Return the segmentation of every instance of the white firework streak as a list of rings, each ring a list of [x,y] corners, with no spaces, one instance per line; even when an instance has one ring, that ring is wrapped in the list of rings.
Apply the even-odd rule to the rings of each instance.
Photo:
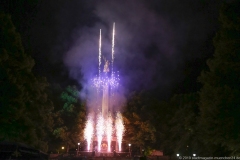
[[[89,117],[87,121],[86,126],[84,132],[84,138],[86,139],[87,143],[87,150],[89,151],[90,150],[90,146],[91,140],[93,136],[93,131],[94,131],[92,118]]]
[[[98,56],[99,62],[99,73],[98,77],[100,77],[101,71],[101,67],[100,69],[101,63],[101,30],[100,28],[100,32],[99,43],[99,58]]]
[[[121,151],[121,147],[122,141],[124,130],[124,126],[122,116],[120,112],[118,112],[117,115],[115,125],[116,131],[117,139],[119,146],[119,151]]]
[[[96,129],[97,133],[98,147],[98,151],[102,150],[101,149],[101,143],[103,138],[104,132],[104,120],[101,113],[99,113],[97,118],[97,122]]]
[[[115,22],[113,23],[113,27],[112,40],[112,77],[113,75],[113,70],[114,56],[114,52],[115,40],[114,42],[115,38],[114,40],[115,36]]]

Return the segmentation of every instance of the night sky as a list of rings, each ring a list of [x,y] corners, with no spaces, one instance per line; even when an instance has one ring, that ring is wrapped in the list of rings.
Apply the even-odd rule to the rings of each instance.
[[[119,71],[123,88],[125,94],[135,91],[144,90],[149,90],[154,92],[160,98],[166,98],[174,93],[185,93],[199,90],[199,85],[196,81],[201,71],[206,65],[205,61],[212,56],[214,49],[212,44],[212,40],[218,28],[218,11],[220,4],[219,0],[129,0],[103,0],[99,1],[89,0],[75,0],[69,1],[63,0],[53,1],[41,0],[32,1],[2,1],[4,10],[12,15],[13,21],[21,35],[27,52],[30,52],[35,60],[34,72],[46,77],[50,83],[60,84],[64,86],[73,84],[77,84],[83,88],[83,93],[88,80],[98,73],[98,45],[99,29],[102,29],[103,38],[102,42],[103,46],[102,51],[106,57],[111,55],[111,35],[113,22],[116,22],[115,53],[115,70]]]

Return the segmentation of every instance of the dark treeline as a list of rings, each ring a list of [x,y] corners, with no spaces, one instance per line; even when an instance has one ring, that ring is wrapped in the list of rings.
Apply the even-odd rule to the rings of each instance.
[[[204,66],[201,73],[198,77],[198,82],[194,92],[188,92],[181,94],[176,94],[169,99],[164,101],[160,100],[151,91],[134,92],[128,97],[123,111],[125,127],[124,141],[132,144],[132,150],[149,154],[152,149],[156,149],[163,150],[165,155],[174,155],[178,153],[182,155],[191,155],[194,153],[200,156],[222,156],[239,155],[240,151],[238,146],[240,139],[239,135],[240,123],[239,111],[240,107],[240,47],[240,10],[240,2],[234,1],[230,3],[224,3],[220,9],[219,16],[220,28],[213,40],[213,44],[215,48],[214,53],[207,62],[207,70]],[[64,146],[67,151],[72,148],[76,148],[79,141],[84,142],[83,133],[86,115],[86,105],[84,101],[79,99],[79,90],[75,85],[63,86],[57,83],[49,83],[45,77],[42,77],[33,72],[34,66],[34,61],[29,50],[24,50],[20,35],[17,31],[22,29],[14,26],[10,15],[2,12],[0,15],[0,126],[0,140],[22,142],[44,151],[63,152],[60,146]],[[192,89],[185,89],[185,91],[192,91]],[[183,87],[190,87],[187,84]]]
[[[48,98],[46,89],[48,85],[46,78],[37,76],[32,73],[32,69],[34,65],[34,61],[29,54],[25,53],[21,40],[20,34],[17,33],[9,15],[1,13],[0,16],[0,22],[1,26],[0,35],[1,37],[0,62],[0,123],[1,127],[0,132],[0,140],[8,140],[20,142],[24,142],[42,149],[46,152],[47,146],[48,133],[51,132],[53,124],[52,114],[53,106],[52,101]]]
[[[159,101],[150,94],[146,92],[138,93],[134,93],[128,100],[126,107],[125,115],[127,118],[127,130],[125,135],[127,140],[140,148],[147,147],[163,150],[166,155],[174,155],[178,154],[188,156],[195,154],[199,156],[227,156],[240,154],[239,146],[240,136],[240,114],[240,61],[240,2],[232,2],[230,3],[224,3],[221,7],[219,14],[220,27],[213,40],[214,50],[214,54],[207,61],[207,69],[203,69],[201,73],[198,77],[198,86],[196,92],[192,92],[181,94],[177,94],[168,100],[164,101]],[[192,89],[184,89],[187,91]],[[181,89],[183,86],[179,86]]]
[[[38,76],[32,72],[35,63],[31,55],[24,50],[20,35],[12,23],[11,16],[0,12],[0,35],[1,39],[0,48],[0,127],[0,140],[19,142],[30,145],[45,152],[54,148],[55,153],[60,151],[60,146],[65,146],[67,151],[70,147],[75,147],[77,142],[81,141],[82,133],[82,128],[84,128],[85,114],[85,103],[79,100],[78,89],[74,86],[61,87],[60,85],[48,83],[45,77]]]

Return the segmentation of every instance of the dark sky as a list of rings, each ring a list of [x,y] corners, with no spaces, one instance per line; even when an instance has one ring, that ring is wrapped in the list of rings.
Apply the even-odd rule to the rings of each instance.
[[[213,52],[212,40],[218,27],[218,9],[220,5],[220,0],[113,0],[73,0],[69,1],[63,0],[52,1],[44,0],[27,1],[9,1],[4,4],[9,12],[13,14],[13,18],[21,33],[27,50],[31,51],[36,63],[34,71],[42,75],[47,77],[50,82],[62,83],[64,85],[76,82],[84,87],[89,79],[98,73],[98,44],[99,30],[101,27],[103,34],[103,46],[102,51],[106,56],[111,54],[111,37],[112,23],[116,22],[115,53],[115,70],[119,71],[124,92],[128,93],[134,90],[157,90],[160,96],[165,97],[174,91],[180,92],[194,91],[197,87],[195,82],[197,77],[205,63],[206,58],[211,56]]]

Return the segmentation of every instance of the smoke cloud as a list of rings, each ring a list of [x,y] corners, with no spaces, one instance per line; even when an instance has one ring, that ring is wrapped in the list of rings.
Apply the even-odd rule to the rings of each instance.
[[[67,53],[65,59],[65,63],[70,69],[70,74],[74,77],[76,74],[74,68],[80,66],[84,77],[79,83],[84,84],[83,86],[89,86],[89,80],[98,73],[98,49],[99,29],[101,28],[103,32],[102,46],[102,52],[104,56],[109,58],[111,55],[111,35],[112,23],[116,22],[115,53],[115,70],[119,70],[122,86],[130,90],[135,89],[148,89],[160,84],[152,82],[161,79],[162,85],[166,84],[169,80],[164,80],[165,75],[163,70],[167,63],[172,63],[170,57],[174,54],[175,50],[174,44],[171,43],[173,31],[166,21],[160,16],[151,11],[145,6],[143,2],[131,1],[129,4],[128,1],[102,1],[101,3],[97,3],[95,14],[102,20],[91,27],[85,27],[74,33],[78,35],[75,43]],[[168,66],[168,71],[172,70],[172,66]]]
[[[193,59],[205,56],[201,49],[205,42],[212,34],[216,30],[217,12],[218,5],[217,1],[195,1],[190,3],[186,0],[180,1],[156,0],[122,0],[80,1],[76,0],[69,3],[60,0],[58,4],[51,2],[46,3],[42,6],[44,14],[47,17],[52,10],[51,7],[55,9],[51,21],[54,25],[49,24],[43,28],[49,28],[50,38],[53,42],[50,48],[50,56],[59,58],[52,58],[53,64],[57,60],[61,59],[67,67],[69,72],[70,77],[78,81],[83,87],[81,94],[83,98],[92,99],[97,98],[93,96],[89,96],[90,93],[91,79],[98,74],[98,50],[99,30],[102,29],[102,55],[110,60],[111,53],[112,23],[116,22],[115,53],[114,70],[119,71],[121,87],[119,89],[119,94],[124,95],[132,91],[147,89],[161,88],[163,95],[169,93],[176,83],[180,82],[184,78],[183,71],[184,63]],[[39,29],[40,23],[36,23],[37,29]],[[119,99],[125,99],[121,95]],[[54,33],[59,36],[54,37]]]

